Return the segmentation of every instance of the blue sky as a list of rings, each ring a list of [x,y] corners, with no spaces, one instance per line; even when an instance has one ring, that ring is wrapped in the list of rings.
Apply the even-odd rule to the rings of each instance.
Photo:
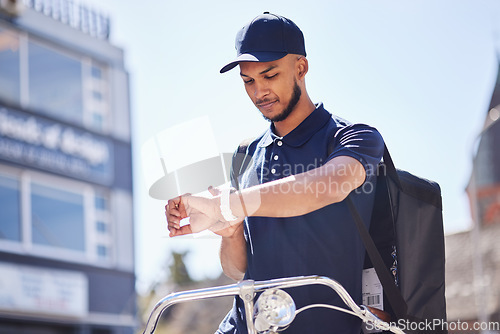
[[[367,123],[379,129],[385,139],[396,165],[417,175],[437,181],[442,187],[444,208],[445,232],[450,233],[468,228],[471,220],[467,198],[464,191],[470,174],[473,142],[484,121],[497,72],[500,25],[500,3],[493,1],[298,1],[294,0],[241,2],[232,0],[214,1],[95,0],[89,3],[111,15],[111,41],[125,50],[126,66],[131,76],[131,94],[134,141],[136,250],[138,285],[141,290],[164,275],[170,249],[190,250],[187,260],[191,274],[196,278],[213,277],[220,272],[217,256],[218,239],[188,238],[173,240],[167,237],[162,201],[151,199],[142,174],[141,148],[153,135],[178,124],[200,117],[209,117],[219,152],[232,152],[242,139],[257,135],[268,126],[247,97],[237,70],[222,75],[218,72],[221,66],[234,57],[234,36],[245,23],[265,10],[286,16],[293,20],[304,32],[310,68],[306,81],[309,94],[315,102],[323,102],[329,111],[353,122]],[[182,147],[189,142],[203,141],[194,134],[186,133],[171,144],[179,147],[179,156],[196,152],[183,152]],[[159,160],[145,163],[158,164]]]

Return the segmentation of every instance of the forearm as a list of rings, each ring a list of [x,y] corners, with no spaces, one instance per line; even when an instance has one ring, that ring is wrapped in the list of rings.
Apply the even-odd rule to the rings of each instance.
[[[233,235],[229,237],[223,237],[221,241],[220,256],[221,265],[225,275],[237,281],[242,280],[247,267],[247,263],[246,244],[243,232],[243,222],[238,227]]]
[[[218,223],[238,225],[238,234],[228,239],[223,239],[221,250],[221,260],[225,274],[239,280],[246,269],[246,256],[245,241],[243,235],[243,225],[236,222],[241,222],[245,216],[282,217],[289,217],[307,214],[330,204],[342,201],[351,191],[363,184],[366,176],[363,165],[355,159],[347,156],[341,156],[333,159],[323,166],[310,171],[245,189],[240,192],[234,192],[229,197],[229,203],[223,203],[225,208],[229,204],[231,215],[222,215],[221,206],[222,195],[210,198],[203,196],[189,195],[180,197],[169,201],[167,212],[171,236],[181,235],[198,232],[210,228],[215,228]],[[190,224],[180,228],[180,219],[190,216]]]
[[[364,181],[366,175],[363,166],[354,158],[342,156],[335,158],[329,163],[312,171],[299,174],[245,189],[239,194],[235,193],[231,194],[230,202],[233,213],[239,217],[246,216],[288,217],[306,214],[330,204],[342,201],[352,190],[360,186]],[[244,203],[246,214],[242,204]]]

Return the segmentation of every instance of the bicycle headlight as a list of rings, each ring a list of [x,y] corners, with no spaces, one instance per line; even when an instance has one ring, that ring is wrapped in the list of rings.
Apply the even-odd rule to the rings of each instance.
[[[276,331],[291,324],[295,317],[296,306],[291,296],[283,290],[277,289],[270,289],[263,292],[259,297],[254,307],[254,317],[255,329],[260,333],[267,333],[271,331]]]

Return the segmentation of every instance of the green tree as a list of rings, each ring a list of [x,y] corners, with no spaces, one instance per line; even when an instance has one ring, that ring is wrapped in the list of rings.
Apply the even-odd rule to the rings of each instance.
[[[188,272],[186,266],[184,262],[184,258],[188,253],[187,251],[181,253],[172,251],[172,263],[169,265],[170,277],[171,282],[181,286],[193,283],[193,281]]]

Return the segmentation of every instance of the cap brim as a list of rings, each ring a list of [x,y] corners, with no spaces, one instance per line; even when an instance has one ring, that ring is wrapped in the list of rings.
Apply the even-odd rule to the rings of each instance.
[[[255,52],[251,54],[249,53],[244,53],[239,56],[234,60],[223,67],[220,71],[220,73],[224,73],[232,69],[237,66],[241,62],[268,62],[277,60],[282,58],[288,54],[285,52]]]

